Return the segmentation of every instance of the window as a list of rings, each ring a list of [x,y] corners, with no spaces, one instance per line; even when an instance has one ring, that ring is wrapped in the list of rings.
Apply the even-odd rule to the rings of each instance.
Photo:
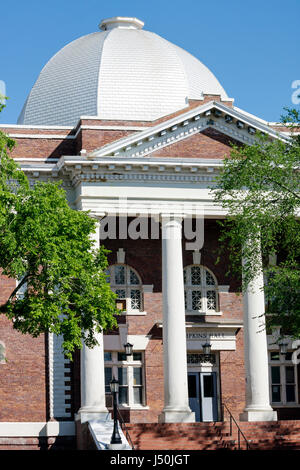
[[[204,354],[199,352],[195,352],[191,353],[188,353],[187,356],[187,365],[189,366],[205,364],[207,363],[207,361]],[[210,362],[213,364],[217,363],[216,362],[216,356],[215,354],[211,354]]]
[[[27,282],[25,282],[19,289],[17,292],[16,297],[19,299],[23,299],[27,290]],[[24,278],[26,274],[25,275],[21,277],[17,280],[16,281],[16,288]]]
[[[269,356],[270,360],[269,364],[270,370],[270,387],[271,401],[273,404],[284,405],[290,405],[298,403],[297,390],[296,383],[297,385],[297,368],[292,361],[292,352],[288,352],[285,354],[281,354],[277,351],[270,351]]]
[[[105,391],[108,396],[110,393],[110,382],[114,376],[119,382],[119,405],[126,407],[140,407],[145,405],[144,386],[144,379],[143,356],[143,352],[135,352],[130,356],[126,357],[125,352],[104,352],[105,366]]]
[[[185,309],[190,313],[210,313],[212,314],[218,311],[218,301],[217,282],[213,274],[205,267],[198,265],[192,265],[194,266],[189,266],[184,269],[185,300]]]
[[[109,281],[112,289],[117,295],[119,300],[124,302],[124,307],[127,313],[136,313],[143,310],[142,301],[142,287],[141,280],[139,276],[134,269],[126,265],[121,264],[117,264],[109,267]]]

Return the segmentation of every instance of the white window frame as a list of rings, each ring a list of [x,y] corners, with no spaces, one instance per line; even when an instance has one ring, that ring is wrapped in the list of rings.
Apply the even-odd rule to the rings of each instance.
[[[217,280],[214,274],[206,267],[202,265],[196,264],[185,266],[184,271],[184,278],[185,276],[184,288],[187,305],[186,314],[191,315],[221,315],[221,312],[219,310],[219,290]],[[192,309],[192,291],[201,292],[202,309],[196,310]],[[216,309],[207,309],[207,291],[214,291],[216,294]],[[195,267],[200,268],[201,280],[201,284],[192,284],[191,275],[191,270]],[[214,285],[206,285],[206,271],[211,275],[214,281]]]
[[[273,407],[284,407],[288,408],[300,407],[298,396],[298,373],[297,365],[293,364],[292,360],[286,360],[285,355],[281,354],[278,350],[268,350],[269,362],[269,381],[270,401]],[[276,366],[280,368],[280,393],[281,401],[279,402],[272,401],[272,385],[277,385],[272,383],[272,378],[271,367]],[[286,367],[294,367],[294,375],[295,397],[295,401],[287,401],[286,394],[286,385],[288,385],[286,381]],[[275,352],[279,354],[279,360],[271,360],[271,353],[275,353]],[[288,353],[293,353],[293,351],[288,351]]]
[[[105,367],[112,368],[112,378],[118,379],[118,368],[128,369],[127,370],[128,404],[120,403],[119,408],[122,409],[150,409],[146,406],[145,383],[145,378],[144,355],[144,351],[133,351],[133,353],[140,353],[142,358],[141,360],[134,360],[133,356],[127,356],[126,360],[120,361],[118,359],[118,353],[124,354],[124,351],[104,351],[111,354],[111,361],[105,361]],[[134,385],[134,378],[133,369],[135,368],[140,368],[142,372],[142,383],[140,387],[142,390],[142,403],[140,404],[134,403],[134,388],[139,386]]]
[[[137,315],[146,314],[143,310],[143,287],[141,279],[139,275],[135,269],[130,266],[126,264],[121,263],[117,263],[110,266],[109,269],[110,283],[111,289],[115,292],[119,290],[125,290],[125,295],[124,299],[126,302],[126,310],[124,313],[128,315]],[[123,266],[125,270],[125,284],[115,284],[115,268],[119,266]],[[131,290],[138,290],[140,293],[140,308],[136,309],[131,307]],[[139,284],[130,284],[130,270],[135,274],[139,281]]]

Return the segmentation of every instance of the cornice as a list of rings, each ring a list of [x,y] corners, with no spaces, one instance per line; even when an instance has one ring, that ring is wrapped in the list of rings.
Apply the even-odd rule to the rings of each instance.
[[[160,182],[169,183],[194,183],[209,184],[213,183],[215,176],[219,171],[223,164],[222,160],[206,159],[208,160],[195,161],[195,159],[181,158],[128,158],[124,159],[108,158],[100,158],[96,160],[92,160],[85,158],[62,157],[56,166],[57,172],[64,175],[68,175],[73,185],[83,182],[99,182],[99,183],[124,181],[133,183],[146,182],[155,184]]]
[[[107,158],[97,158],[97,160],[91,160],[81,156],[66,156],[60,158],[59,162],[50,164],[36,163],[27,164],[20,162],[22,170],[26,172],[31,178],[47,177],[56,178],[62,178],[69,181],[74,186],[83,182],[96,182],[101,183],[127,181],[133,184],[140,183],[158,183],[162,182],[171,184],[182,183],[203,184],[207,185],[213,183],[216,175],[224,164],[222,160],[213,159],[197,160],[189,158],[155,158],[151,157],[143,158],[128,158],[118,159],[109,157]]]

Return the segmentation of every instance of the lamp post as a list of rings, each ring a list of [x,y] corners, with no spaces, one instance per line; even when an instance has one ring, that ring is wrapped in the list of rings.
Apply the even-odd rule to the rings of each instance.
[[[207,342],[206,343],[202,345],[203,349],[204,357],[206,362],[212,362],[211,348],[211,344]]]
[[[279,350],[281,355],[283,355],[287,353],[288,345],[288,341],[283,339],[282,340],[278,342]]]
[[[133,345],[128,342],[125,345],[124,343],[125,352],[126,356],[131,356],[133,351]]]
[[[118,428],[117,411],[117,396],[119,389],[119,382],[114,377],[110,383],[110,386],[111,392],[113,396],[113,407],[114,423],[113,432],[110,443],[113,444],[121,444],[122,440],[120,436]]]

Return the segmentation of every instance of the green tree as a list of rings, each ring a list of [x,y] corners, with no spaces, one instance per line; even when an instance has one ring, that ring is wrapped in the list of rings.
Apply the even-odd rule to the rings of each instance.
[[[95,220],[86,213],[71,209],[68,204],[65,192],[59,183],[41,182],[31,185],[24,173],[10,155],[16,143],[6,135],[0,131],[0,267],[4,275],[17,280],[16,287],[4,304],[0,306],[0,312],[12,320],[14,328],[23,333],[28,333],[35,337],[45,332],[52,332],[63,337],[63,347],[65,354],[71,357],[74,350],[82,347],[82,340],[91,347],[96,344],[95,332],[113,328],[116,324],[115,294],[111,290],[107,278],[107,251],[103,246],[98,250],[94,249],[90,234],[95,231]]]
[[[287,113],[281,120],[290,127],[291,137],[284,139],[271,139],[265,135],[256,133],[256,143],[252,145],[233,146],[230,157],[224,159],[224,166],[217,180],[217,187],[214,191],[214,201],[227,210],[228,216],[221,224],[221,245],[229,251],[230,271],[241,276],[243,258],[243,272],[241,290],[244,291],[251,281],[261,269],[259,250],[261,249],[265,279],[264,291],[268,300],[267,314],[267,324],[280,327],[296,338],[300,336],[300,244],[299,221],[300,198],[299,185],[300,151],[300,138],[295,131],[299,130],[299,111],[286,109]],[[277,264],[270,263],[270,255],[277,255]],[[252,238],[252,243],[247,242]]]

